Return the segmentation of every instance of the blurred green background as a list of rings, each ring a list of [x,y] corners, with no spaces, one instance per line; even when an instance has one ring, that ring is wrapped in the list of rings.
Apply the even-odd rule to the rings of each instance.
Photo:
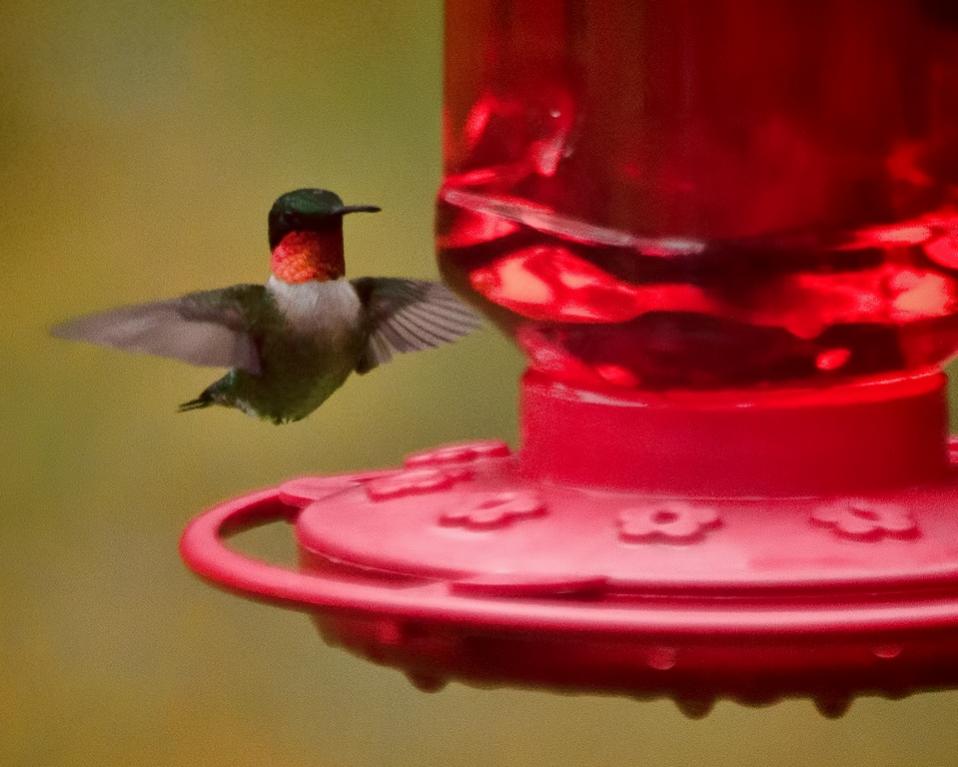
[[[433,276],[432,201],[439,176],[441,13],[440,2],[29,2],[2,0],[0,12],[0,247],[5,295],[2,305],[2,519],[0,523],[0,765],[312,765],[805,765],[951,765],[958,750],[958,695],[928,694],[895,703],[865,698],[842,721],[823,720],[806,700],[755,711],[724,702],[703,722],[686,721],[671,703],[513,691],[477,691],[454,684],[435,696],[417,692],[396,672],[370,665],[323,645],[304,616],[244,601],[201,584],[178,561],[177,540],[186,519],[217,500],[294,475],[392,464],[412,449],[466,437],[515,436],[515,384],[521,362],[512,347],[490,330],[444,350],[401,359],[374,375],[353,380],[309,420],[279,429],[222,409],[177,417],[174,406],[199,392],[216,372],[55,341],[44,334],[51,322],[88,310],[265,277],[265,214],[275,195],[296,186],[332,187],[348,201],[381,204],[384,213],[346,222],[350,273]],[[255,534],[249,545],[273,557],[288,554],[285,529]]]

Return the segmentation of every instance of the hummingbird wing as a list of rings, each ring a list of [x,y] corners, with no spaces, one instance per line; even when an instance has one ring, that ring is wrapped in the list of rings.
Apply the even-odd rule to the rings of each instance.
[[[367,278],[351,280],[365,308],[368,333],[367,345],[356,366],[357,373],[362,374],[390,360],[393,354],[432,348],[456,340],[480,326],[479,317],[468,308],[443,284],[437,282],[390,278]]]
[[[51,330],[51,334],[57,337],[178,359],[199,366],[240,368],[254,374],[260,372],[260,360],[252,330],[257,323],[265,298],[265,289],[263,285],[243,284],[222,289],[190,293],[178,298],[122,307],[88,315],[56,325]]]

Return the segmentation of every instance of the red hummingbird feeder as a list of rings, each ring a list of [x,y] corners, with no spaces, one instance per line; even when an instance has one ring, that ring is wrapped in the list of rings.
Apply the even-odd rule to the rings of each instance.
[[[673,697],[688,715],[704,715],[718,696],[759,705],[788,696],[811,696],[826,715],[839,715],[856,694],[900,695],[958,686],[958,456],[948,439],[944,363],[958,352],[958,13],[948,0],[839,0],[811,3],[771,0],[569,3],[552,0],[446,1],[445,178],[439,197],[438,259],[445,278],[520,344],[530,362],[522,385],[522,440],[516,455],[501,441],[469,442],[411,454],[402,468],[301,479],[215,507],[191,522],[182,539],[182,555],[197,574],[244,595],[309,612],[326,640],[406,673],[420,688],[435,689],[447,681]],[[257,561],[228,548],[226,538],[244,527],[281,519],[294,523],[301,561],[297,569]]]

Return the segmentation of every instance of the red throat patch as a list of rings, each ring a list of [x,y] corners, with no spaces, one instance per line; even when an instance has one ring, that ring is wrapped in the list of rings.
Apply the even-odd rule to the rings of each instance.
[[[315,280],[322,281],[342,277],[345,272],[343,252],[342,231],[338,229],[332,232],[296,231],[288,233],[272,251],[271,262],[271,272],[279,279],[292,284]]]

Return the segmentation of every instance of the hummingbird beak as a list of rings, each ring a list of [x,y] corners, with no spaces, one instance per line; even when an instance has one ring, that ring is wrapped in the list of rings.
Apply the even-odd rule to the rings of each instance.
[[[378,206],[366,205],[343,205],[336,212],[342,215],[358,212],[368,212],[373,213],[382,211]]]

